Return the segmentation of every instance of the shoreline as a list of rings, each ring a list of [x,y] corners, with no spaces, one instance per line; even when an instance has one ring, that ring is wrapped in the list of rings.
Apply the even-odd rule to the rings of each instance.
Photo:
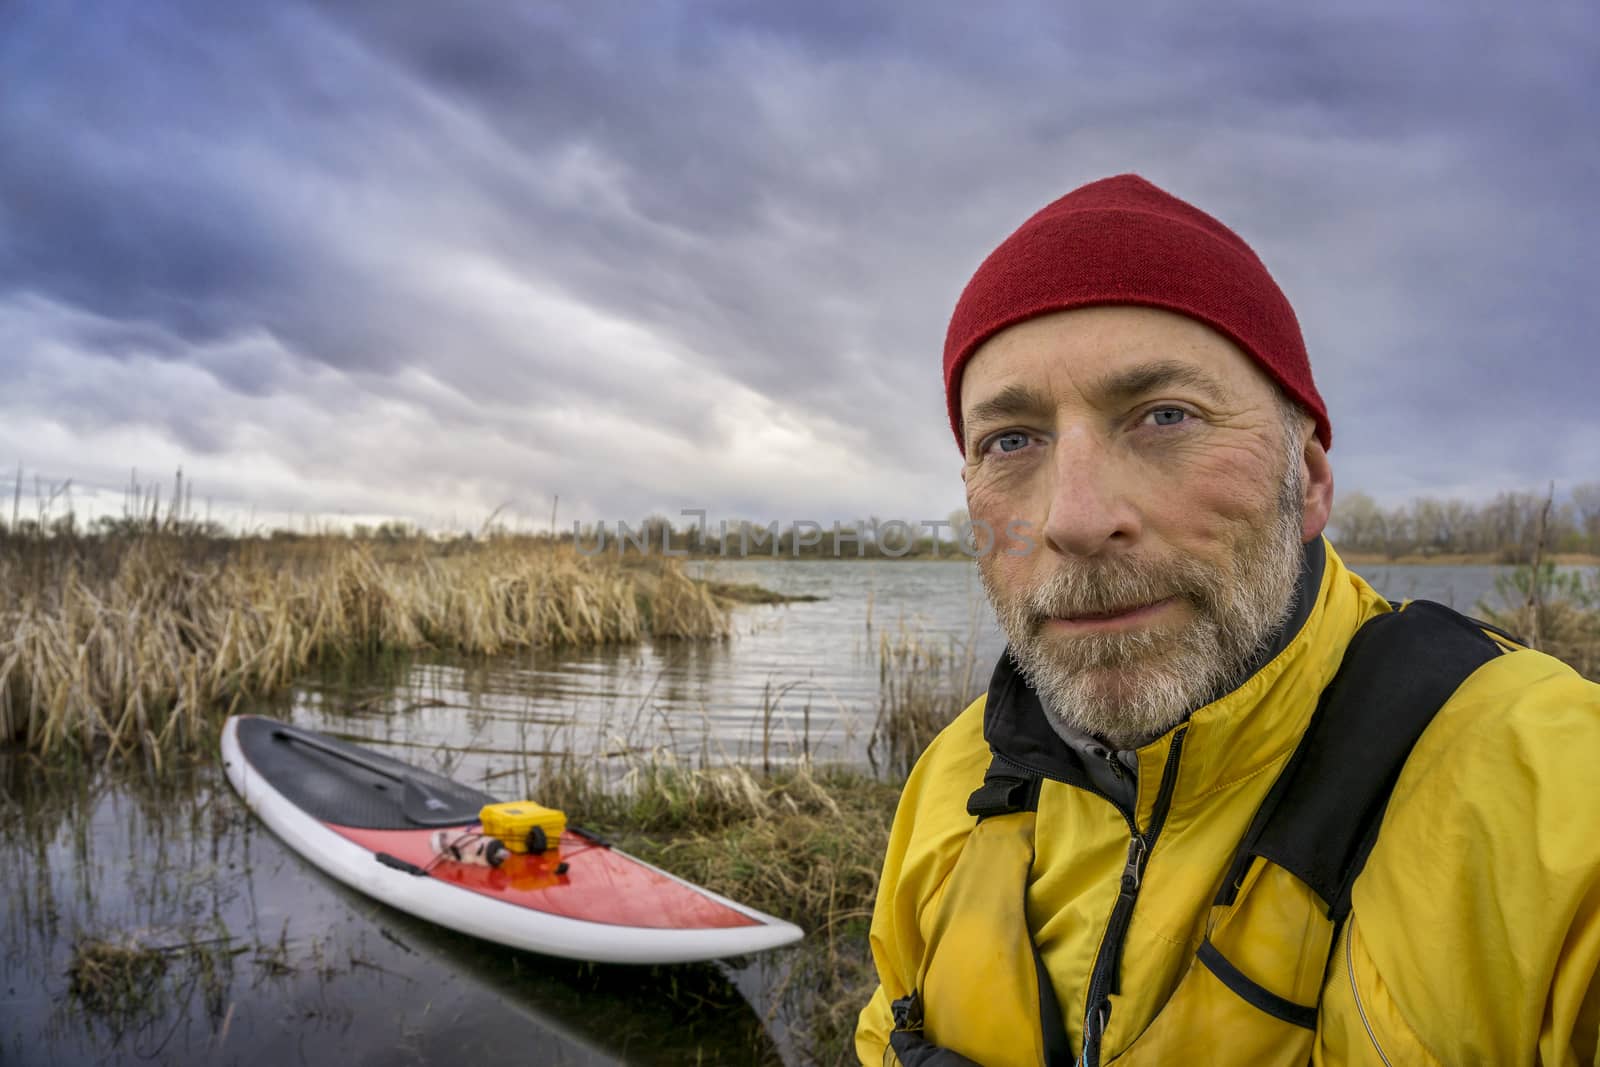
[[[681,558],[685,562],[705,563],[726,562],[753,563],[852,563],[865,562],[932,563],[975,562],[974,558],[953,549],[949,554],[870,555],[859,557],[852,555],[837,556],[745,555],[692,554]],[[1420,554],[1406,553],[1391,557],[1381,553],[1344,551],[1334,546],[1341,559],[1350,566],[1493,566],[1510,568],[1530,564],[1508,562],[1497,552]],[[1564,567],[1600,567],[1600,554],[1576,552],[1545,553],[1544,562]]]
[[[1529,566],[1529,563],[1513,563],[1505,561],[1497,552],[1473,553],[1444,553],[1429,555],[1410,553],[1390,557],[1382,553],[1340,551],[1340,558],[1351,567],[1392,566],[1493,566],[1506,567]],[[1557,552],[1544,555],[1544,562],[1566,567],[1600,567],[1600,555],[1588,553]]]

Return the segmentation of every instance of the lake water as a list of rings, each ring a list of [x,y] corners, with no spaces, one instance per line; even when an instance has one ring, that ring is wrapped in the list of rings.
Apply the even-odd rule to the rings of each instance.
[[[292,854],[244,811],[210,759],[145,777],[120,773],[43,774],[23,756],[0,754],[0,844],[12,861],[0,866],[4,944],[0,951],[0,1063],[426,1063],[474,1058],[548,1064],[799,1063],[772,1002],[789,960],[778,952],[751,963],[647,970],[581,966],[500,949],[401,916],[337,885]],[[915,641],[940,653],[973,695],[982,689],[1002,644],[971,564],[962,563],[718,561],[694,566],[707,576],[824,598],[815,602],[737,608],[732,638],[717,644],[648,643],[635,648],[536,653],[480,663],[433,657],[313,678],[258,710],[363,741],[400,758],[451,773],[507,798],[523,796],[545,754],[577,754],[621,773],[642,752],[669,751],[686,760],[864,760],[879,697],[879,650],[884,641]],[[172,946],[164,973],[146,976],[133,1003],[94,1005],[72,995],[68,971],[74,945],[85,936]],[[1468,610],[1493,594],[1499,567],[1374,567],[1366,575],[1391,597],[1428,597]]]

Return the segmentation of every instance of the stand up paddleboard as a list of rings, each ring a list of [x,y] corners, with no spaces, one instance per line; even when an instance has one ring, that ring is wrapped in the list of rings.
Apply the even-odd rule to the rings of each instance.
[[[759,952],[798,941],[803,932],[792,924],[720,896],[641,861],[580,830],[565,829],[549,852],[512,852],[497,865],[456,861],[437,842],[480,830],[479,811],[497,799],[450,779],[326,735],[259,716],[234,716],[224,726],[221,747],[227,777],[246,803],[284,842],[330,876],[388,905],[451,929],[516,948],[587,961],[644,964],[690,962]]]

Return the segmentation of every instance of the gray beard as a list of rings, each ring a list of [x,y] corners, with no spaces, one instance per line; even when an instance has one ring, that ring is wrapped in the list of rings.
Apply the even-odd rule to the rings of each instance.
[[[985,557],[979,559],[980,575],[1019,669],[1037,693],[1054,729],[1064,726],[1093,735],[1117,749],[1135,749],[1166,733],[1199,707],[1237,686],[1254,668],[1292,612],[1302,556],[1302,483],[1298,462],[1290,462],[1284,475],[1272,519],[1238,548],[1229,574],[1188,558],[1157,561],[1065,561],[1044,583],[1014,600],[1001,595]],[[1177,595],[1193,609],[1193,619],[1177,632],[1164,628],[1046,640],[1042,628],[1046,617],[1108,612]]]

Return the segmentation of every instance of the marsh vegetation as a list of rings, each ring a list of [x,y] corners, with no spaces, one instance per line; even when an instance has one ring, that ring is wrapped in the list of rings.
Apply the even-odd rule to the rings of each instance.
[[[331,537],[284,539],[218,538],[179,527],[83,536],[69,532],[46,537],[0,535],[0,737],[46,755],[67,748],[160,760],[167,753],[205,748],[218,721],[245,701],[278,692],[309,667],[332,660],[433,649],[487,657],[528,648],[635,643],[647,638],[711,641],[728,635],[727,603],[668,559],[631,566],[583,558],[565,548],[530,538],[438,543],[425,539],[370,541]]]

